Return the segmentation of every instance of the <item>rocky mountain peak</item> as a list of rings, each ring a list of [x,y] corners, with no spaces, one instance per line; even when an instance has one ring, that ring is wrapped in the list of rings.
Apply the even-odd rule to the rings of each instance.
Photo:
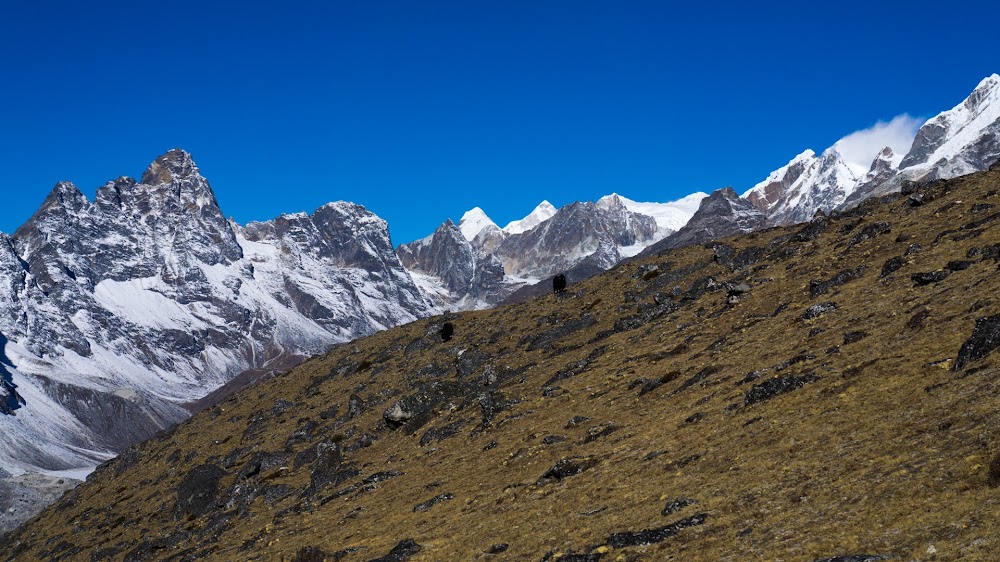
[[[189,153],[179,148],[175,148],[160,156],[152,162],[142,176],[140,183],[151,186],[170,183],[177,179],[190,178],[196,176],[200,177],[200,172]]]
[[[682,228],[665,239],[646,248],[640,255],[648,255],[668,249],[703,243],[725,237],[748,232],[761,228],[766,223],[766,216],[750,201],[740,197],[730,186],[715,191],[701,201],[698,210]]]
[[[72,212],[77,211],[87,206],[89,202],[85,195],[78,189],[76,185],[68,181],[60,181],[54,187],[43,202],[38,212],[40,212],[55,208],[61,208],[67,211]]]
[[[1000,89],[1000,75],[996,74],[992,74],[981,81],[967,99],[963,103],[964,107],[970,111],[975,111],[991,97],[993,96],[996,90]]]

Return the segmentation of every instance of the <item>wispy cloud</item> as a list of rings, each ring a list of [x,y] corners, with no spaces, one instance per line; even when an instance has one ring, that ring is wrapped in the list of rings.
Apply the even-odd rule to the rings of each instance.
[[[887,146],[891,148],[896,155],[903,155],[908,152],[918,129],[923,124],[924,120],[904,114],[895,117],[889,122],[879,121],[871,127],[856,131],[842,138],[834,145],[847,163],[859,166],[868,169],[876,155]]]

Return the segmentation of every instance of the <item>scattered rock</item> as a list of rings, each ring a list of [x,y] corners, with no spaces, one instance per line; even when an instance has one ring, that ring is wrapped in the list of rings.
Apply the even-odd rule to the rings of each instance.
[[[939,271],[915,273],[911,275],[911,279],[914,283],[914,286],[924,286],[930,284],[939,282],[945,279],[949,275],[950,271],[940,270]]]
[[[691,424],[696,423],[707,417],[707,413],[703,412],[696,412],[684,420],[684,424]]]
[[[413,513],[425,511],[439,503],[453,499],[454,495],[451,493],[446,492],[438,495],[426,501],[416,505],[413,509]]]
[[[863,227],[849,240],[848,247],[850,247],[865,241],[869,240],[886,233],[890,232],[891,228],[890,224],[886,222],[874,222]]]
[[[367,562],[402,562],[422,551],[422,547],[412,539],[405,539],[397,544],[387,555],[376,559],[372,559]]]
[[[721,368],[713,365],[704,368],[679,386],[671,395],[675,395],[697,384],[701,383],[709,377],[721,371]]]
[[[218,501],[220,480],[228,473],[216,464],[204,464],[195,467],[187,473],[176,489],[177,499],[174,510],[175,517],[188,516],[201,516],[213,509]]]
[[[826,313],[837,309],[838,305],[834,302],[822,302],[810,306],[800,317],[801,320],[808,320],[816,318]]]
[[[574,416],[565,424],[564,428],[569,429],[577,426],[585,422],[590,420],[591,418],[584,416]]]
[[[587,433],[582,442],[584,444],[590,443],[608,435],[618,430],[618,428],[613,422],[609,422],[587,429]]]
[[[486,554],[494,555],[496,554],[500,554],[508,550],[510,544],[504,543],[492,544],[486,551]]]
[[[812,360],[816,358],[816,356],[806,353],[800,353],[784,361],[773,367],[774,371],[779,372],[799,363]]]
[[[868,336],[868,333],[861,331],[849,331],[844,333],[843,341],[844,345],[854,343]]]
[[[956,260],[952,261],[949,261],[946,266],[946,269],[951,272],[962,271],[967,269],[973,265],[973,261],[963,260]]]
[[[597,321],[593,315],[589,314],[585,314],[578,319],[569,320],[558,326],[549,330],[524,336],[519,342],[519,345],[526,345],[526,350],[531,351],[538,349],[546,349],[550,348],[552,344],[565,337],[577,332],[593,326]]]
[[[387,471],[377,472],[361,480],[363,484],[371,484],[383,482],[396,477],[401,476],[405,473],[395,470],[391,470]]]
[[[328,559],[326,553],[321,549],[317,547],[307,546],[308,547],[303,547],[297,550],[293,562],[324,562]]]
[[[744,399],[745,405],[749,405],[771,399],[782,394],[796,390],[821,378],[811,374],[806,375],[796,376],[775,377],[756,385],[752,386],[746,393]]]
[[[970,338],[965,341],[961,347],[954,365],[954,371],[962,370],[969,362],[984,358],[1000,345],[1000,314],[977,319]]]
[[[666,516],[678,512],[684,508],[697,503],[695,500],[686,498],[678,498],[668,502],[660,514]]]
[[[549,469],[538,479],[537,484],[543,485],[553,481],[560,481],[568,477],[577,475],[597,465],[599,461],[596,457],[586,457],[574,456],[560,459],[555,465]]]
[[[846,269],[839,272],[827,280],[810,280],[810,298],[814,298],[829,291],[833,287],[845,284],[849,282],[861,278],[868,267],[863,264],[853,269]]]
[[[903,257],[897,256],[886,261],[883,266],[880,273],[880,278],[885,277],[894,272],[902,268],[906,262]]]
[[[685,528],[704,524],[708,517],[704,512],[665,526],[641,531],[614,533],[608,539],[607,544],[613,548],[620,548],[658,543],[663,541],[675,535],[681,530]]]

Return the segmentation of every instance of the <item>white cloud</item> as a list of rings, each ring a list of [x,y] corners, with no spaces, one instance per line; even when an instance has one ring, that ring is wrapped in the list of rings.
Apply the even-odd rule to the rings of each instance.
[[[891,148],[895,154],[901,157],[908,152],[918,129],[925,121],[904,114],[895,117],[889,122],[880,121],[871,127],[854,132],[837,141],[834,146],[840,153],[847,163],[867,170],[878,153],[887,146]]]

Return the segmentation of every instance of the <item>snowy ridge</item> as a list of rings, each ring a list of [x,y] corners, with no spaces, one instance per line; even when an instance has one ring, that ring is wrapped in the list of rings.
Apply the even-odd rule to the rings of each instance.
[[[938,168],[937,177],[952,177],[980,170],[986,165],[982,157],[975,149],[986,142],[995,146],[997,130],[1000,124],[1000,76],[994,74],[983,79],[968,98],[952,109],[944,112],[927,121],[918,132],[913,147],[900,164],[900,168],[920,172],[934,167]],[[995,159],[996,149],[988,154]]]
[[[505,226],[502,230],[508,234],[520,234],[532,229],[549,219],[556,214],[557,209],[546,200],[543,200],[533,211],[523,218],[519,220],[512,221]]]
[[[603,197],[597,202],[598,206],[607,205],[611,198],[616,197],[624,204],[625,208],[634,213],[651,217],[655,220],[659,230],[657,235],[664,237],[680,229],[688,222],[698,209],[701,201],[709,194],[702,192],[695,192],[675,201],[665,203],[645,202],[637,202],[616,193]]]

